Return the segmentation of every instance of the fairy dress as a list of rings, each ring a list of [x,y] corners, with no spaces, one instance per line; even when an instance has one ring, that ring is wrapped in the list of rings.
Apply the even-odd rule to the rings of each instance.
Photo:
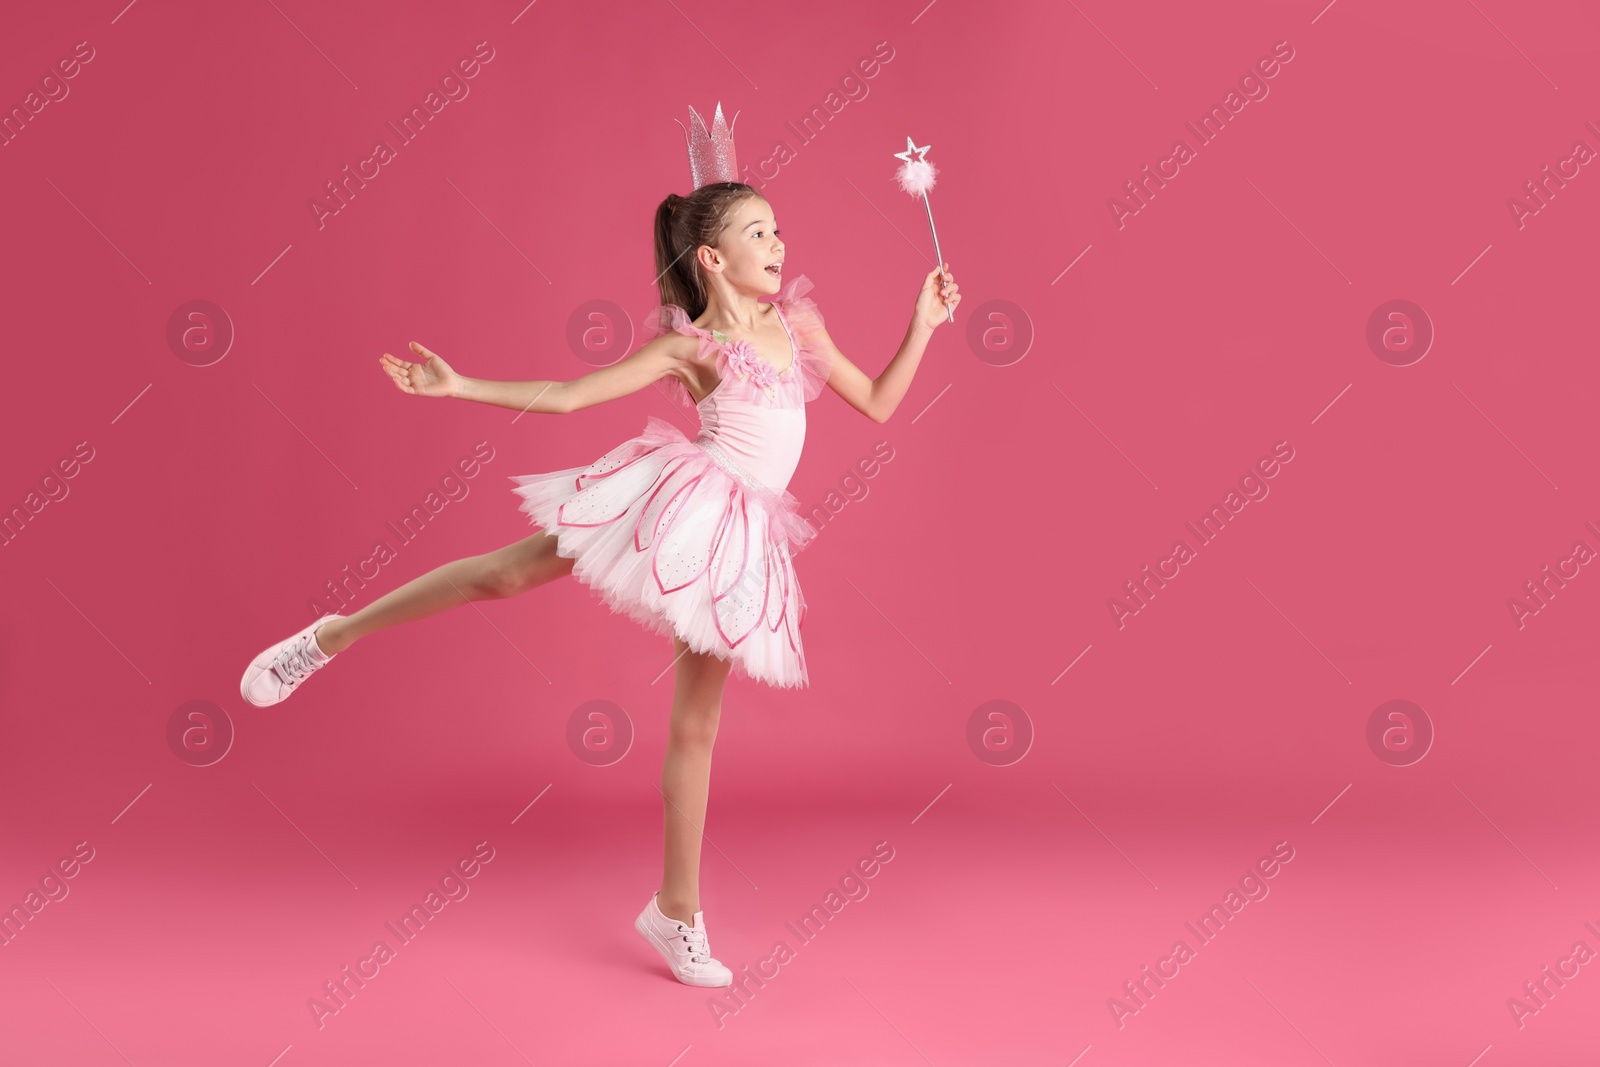
[[[685,309],[669,303],[655,308],[641,330],[644,341],[673,331],[698,339],[697,360],[714,363],[720,381],[698,405],[678,377],[664,379],[675,401],[698,414],[700,427],[693,439],[668,420],[649,415],[644,431],[586,467],[511,477],[531,522],[556,536],[558,555],[575,559],[572,573],[616,613],[624,613],[658,634],[676,633],[690,648],[732,661],[732,671],[780,688],[809,686],[801,635],[806,609],[792,557],[817,534],[786,488],[800,460],[805,434],[805,404],[820,395],[832,365],[813,343],[822,316],[807,295],[813,283],[798,274],[771,300],[790,342],[791,360],[782,370],[760,356],[752,344],[696,327]]]

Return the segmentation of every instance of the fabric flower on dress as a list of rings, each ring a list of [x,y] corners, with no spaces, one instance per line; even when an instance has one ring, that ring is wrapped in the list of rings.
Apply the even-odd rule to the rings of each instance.
[[[761,358],[752,344],[745,339],[738,339],[731,342],[726,349],[728,364],[741,379],[752,380],[756,387],[769,390],[778,383],[779,374],[770,363]]]

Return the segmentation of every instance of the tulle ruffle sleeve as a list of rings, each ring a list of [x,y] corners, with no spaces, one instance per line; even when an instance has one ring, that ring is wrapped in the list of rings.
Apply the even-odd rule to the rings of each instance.
[[[718,347],[710,331],[697,328],[684,308],[674,304],[664,304],[657,307],[647,316],[641,327],[642,342],[647,342],[665,334],[675,332],[697,338],[699,347],[695,358],[700,361],[715,361]],[[698,408],[683,381],[675,376],[669,376],[662,381],[669,396],[689,411],[698,413]]]
[[[831,373],[832,361],[821,349],[819,332],[824,328],[823,318],[816,304],[808,295],[814,287],[813,283],[802,273],[784,284],[773,301],[780,306],[795,338],[798,351],[797,366],[803,391],[803,399],[808,402],[820,395]]]

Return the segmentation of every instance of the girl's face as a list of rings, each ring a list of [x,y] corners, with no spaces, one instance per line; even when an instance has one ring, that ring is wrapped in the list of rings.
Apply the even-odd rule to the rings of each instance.
[[[735,208],[721,236],[717,249],[722,262],[724,279],[736,288],[751,292],[775,294],[781,289],[781,267],[786,248],[779,238],[773,210],[764,198],[748,197]]]

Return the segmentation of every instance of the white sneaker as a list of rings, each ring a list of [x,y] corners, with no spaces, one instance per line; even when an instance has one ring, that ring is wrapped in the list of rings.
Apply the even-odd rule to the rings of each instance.
[[[654,893],[634,924],[639,933],[657,949],[679,981],[692,986],[719,987],[732,985],[732,971],[711,956],[702,912],[695,912],[691,926],[661,913]]]
[[[314,634],[318,627],[330,620],[343,617],[335,613],[322,617],[294,635],[267,648],[253,660],[241,679],[240,690],[245,701],[257,706],[271,706],[284,700],[313,672],[335,657],[324,652],[315,640]]]

